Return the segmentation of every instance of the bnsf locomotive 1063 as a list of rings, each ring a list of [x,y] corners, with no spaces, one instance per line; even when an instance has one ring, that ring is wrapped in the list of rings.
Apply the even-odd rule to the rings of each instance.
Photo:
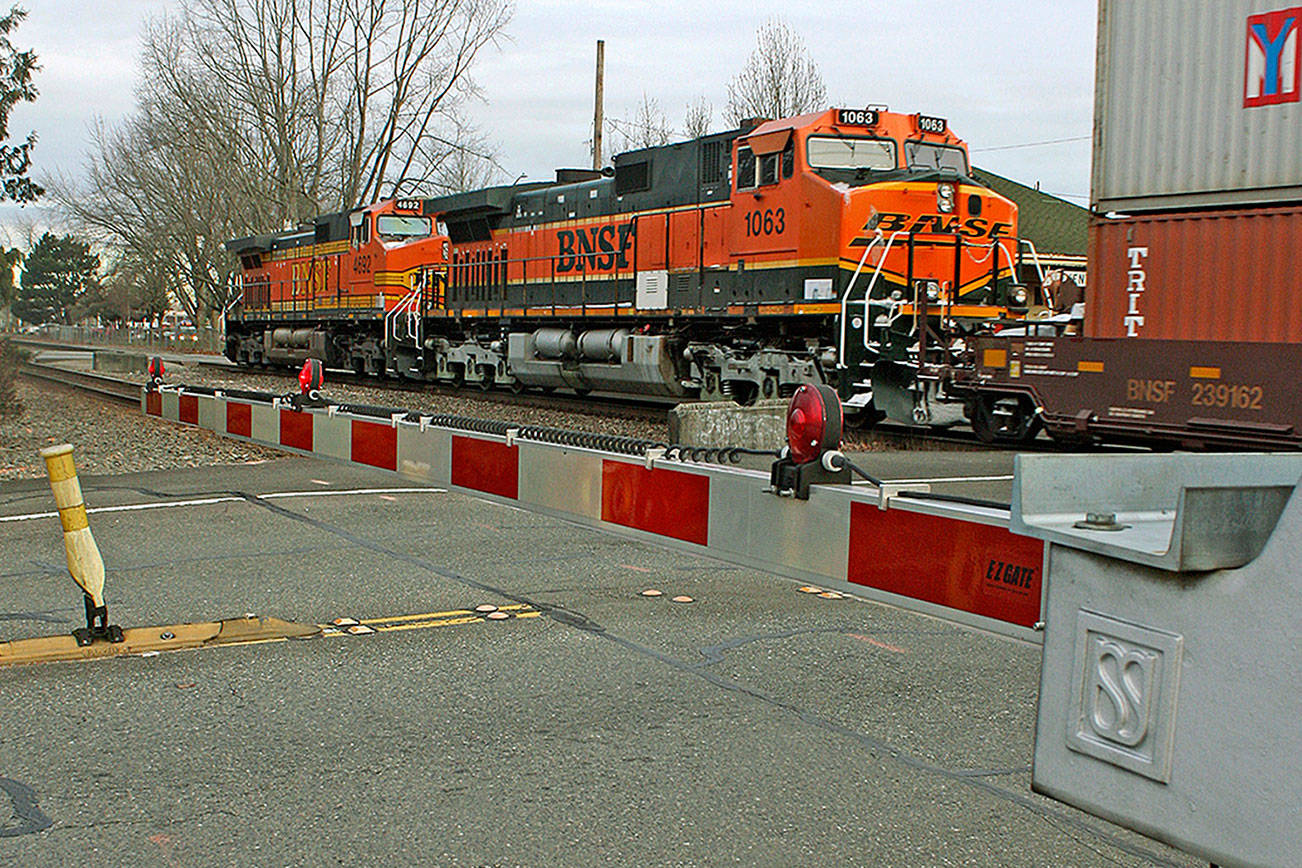
[[[950,372],[971,361],[967,341],[992,320],[1023,317],[1037,302],[1015,278],[1020,252],[1015,204],[971,179],[966,148],[943,119],[873,109],[834,109],[618,155],[606,171],[560,170],[555,182],[501,186],[431,199],[402,199],[323,216],[295,231],[237,239],[226,246],[242,260],[242,300],[227,313],[227,355],[242,364],[286,364],[317,356],[331,366],[422,380],[504,387],[614,391],[744,401],[789,395],[802,383],[827,383],[838,389],[850,412],[928,423],[950,394]]]

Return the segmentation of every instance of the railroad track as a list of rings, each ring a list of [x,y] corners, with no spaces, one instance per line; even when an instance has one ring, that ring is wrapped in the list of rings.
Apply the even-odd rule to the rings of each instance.
[[[72,388],[120,403],[139,405],[141,383],[124,380],[99,374],[40,363],[22,362],[18,370],[19,375],[25,377]]]
[[[514,393],[504,389],[484,390],[440,384],[386,379],[332,369],[328,371],[325,391],[328,396],[331,383],[401,394],[433,394],[451,397],[464,396],[507,406],[566,412],[610,419],[625,419],[663,423],[673,401],[614,395],[595,395],[583,396],[533,392]],[[984,443],[968,428],[925,428],[882,421],[867,431],[847,427],[845,438],[848,448],[887,440],[906,448],[915,444],[971,450],[1014,449],[1027,452],[1098,451],[1133,451],[1101,447],[1064,446],[1042,436],[1032,443],[1017,445]],[[138,403],[140,383],[50,365],[25,363],[19,371],[23,375],[80,389],[117,401]],[[263,369],[251,370],[230,366],[198,362],[196,366],[208,367],[216,375],[229,380],[257,377],[269,377],[284,380],[288,391],[297,389],[296,373],[289,369]],[[395,404],[400,407],[403,402],[395,397]],[[59,347],[69,350],[90,348]]]
[[[533,408],[612,418],[624,418],[663,423],[669,410],[677,403],[673,400],[621,395],[599,394],[584,396],[533,391],[515,392],[505,389],[483,389],[432,382],[405,381],[358,374],[329,368],[323,390],[328,395],[331,384],[347,385],[387,392],[443,395],[450,397],[462,396],[514,407]],[[212,365],[223,376],[229,378],[267,376],[283,379],[297,390],[297,372],[287,369],[249,369]]]

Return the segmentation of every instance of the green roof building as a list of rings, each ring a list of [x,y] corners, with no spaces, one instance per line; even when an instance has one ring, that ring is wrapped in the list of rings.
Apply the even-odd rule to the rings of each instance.
[[[1079,284],[1084,285],[1089,218],[1090,214],[1088,209],[982,169],[973,167],[972,173],[974,178],[1017,204],[1019,211],[1020,236],[1033,244],[1043,270],[1060,269]],[[1023,253],[1022,281],[1030,283],[1040,282],[1028,249]]]

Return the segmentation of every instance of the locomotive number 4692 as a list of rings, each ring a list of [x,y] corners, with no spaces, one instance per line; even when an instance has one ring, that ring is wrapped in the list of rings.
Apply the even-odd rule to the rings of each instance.
[[[785,219],[784,208],[757,210],[749,213],[745,216],[746,228],[747,237],[780,234],[785,231]]]

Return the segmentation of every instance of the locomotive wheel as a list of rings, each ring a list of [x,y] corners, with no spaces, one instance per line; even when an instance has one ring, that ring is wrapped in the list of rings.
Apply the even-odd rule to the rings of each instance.
[[[760,390],[759,384],[749,381],[736,380],[738,381],[732,381],[732,387],[731,391],[733,400],[738,404],[742,406],[750,406],[754,404],[759,394]]]
[[[508,387],[511,393],[517,395],[522,393],[526,387],[520,380],[516,379],[510,383]]]
[[[871,430],[879,422],[886,418],[886,414],[869,404],[857,412],[844,414],[844,424],[849,428],[861,431]]]
[[[494,369],[490,366],[481,366],[481,372],[482,376],[477,384],[481,391],[488,391],[493,387],[495,378]]]
[[[970,421],[975,434],[984,443],[994,443],[998,442],[1019,444],[1030,443],[1041,429],[1041,420],[1027,396],[1009,396],[981,395],[975,400]]]

